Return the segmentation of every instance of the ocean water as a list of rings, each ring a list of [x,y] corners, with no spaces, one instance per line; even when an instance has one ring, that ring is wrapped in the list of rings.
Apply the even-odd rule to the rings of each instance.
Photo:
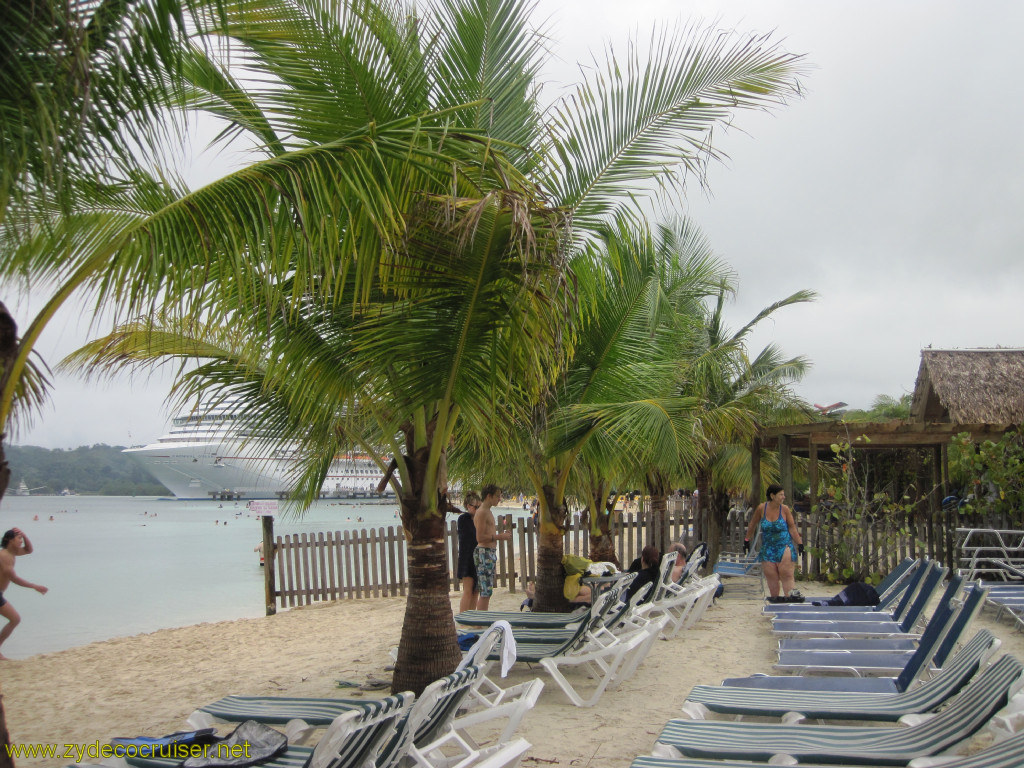
[[[241,502],[183,501],[143,497],[20,497],[8,495],[0,503],[0,531],[19,526],[35,545],[34,553],[17,559],[16,570],[20,577],[49,587],[46,595],[11,584],[4,595],[22,615],[22,622],[2,647],[3,654],[15,659],[82,645],[93,641],[204,622],[261,616],[265,613],[263,574],[255,548],[262,539],[261,523]],[[320,501],[299,520],[282,514],[275,517],[275,534],[343,530],[398,525],[396,502]]]

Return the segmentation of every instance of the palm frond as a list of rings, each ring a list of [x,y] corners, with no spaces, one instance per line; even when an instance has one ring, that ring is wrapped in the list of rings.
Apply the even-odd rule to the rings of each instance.
[[[721,156],[711,141],[711,128],[729,123],[734,113],[742,109],[771,109],[799,92],[800,57],[784,52],[766,36],[741,37],[722,30],[693,26],[652,34],[649,56],[642,55],[638,44],[631,44],[623,62],[610,49],[572,96],[555,108],[552,118],[554,146],[559,166],[552,170],[551,186],[559,203],[574,210],[578,227],[599,221],[625,195],[652,183],[679,187],[688,173],[702,176],[705,162]]]

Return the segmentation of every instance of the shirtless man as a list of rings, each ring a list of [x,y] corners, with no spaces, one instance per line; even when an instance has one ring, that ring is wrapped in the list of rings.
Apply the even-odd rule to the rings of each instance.
[[[496,545],[498,540],[512,540],[512,532],[497,533],[492,507],[501,500],[501,491],[495,484],[487,484],[481,491],[482,500],[473,518],[476,530],[477,545],[474,551],[474,562],[477,574],[477,582],[479,593],[476,605],[476,610],[488,610],[490,597],[493,592],[496,564]]]
[[[671,572],[670,577],[671,583],[678,583],[687,565],[687,551],[684,545],[680,543],[675,543],[672,548],[676,555],[676,559]]]
[[[20,555],[26,555],[33,552],[32,544],[19,528],[13,528],[4,533],[0,545],[0,615],[7,619],[8,623],[0,631],[0,647],[20,622],[20,616],[10,603],[4,598],[3,593],[11,583],[27,588],[34,589],[41,594],[46,594],[48,588],[27,581],[17,576],[15,572],[15,558]],[[0,653],[0,660],[7,659]]]

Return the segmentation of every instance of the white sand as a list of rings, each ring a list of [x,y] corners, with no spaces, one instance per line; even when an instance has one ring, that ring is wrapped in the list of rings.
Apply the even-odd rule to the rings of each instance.
[[[337,688],[336,679],[364,681],[371,677],[390,679],[388,649],[398,642],[404,608],[404,598],[338,602],[288,611],[272,617],[200,625],[113,640],[18,661],[0,662],[0,677],[12,740],[22,743],[103,743],[115,736],[160,735],[184,728],[184,718],[199,705],[229,694],[352,697],[354,690]],[[677,714],[688,690],[697,683],[718,683],[723,677],[770,671],[776,650],[758,599],[732,598],[719,600],[695,629],[658,643],[632,680],[605,694],[595,708],[574,708],[543,672],[519,664],[506,681],[507,685],[539,675],[547,683],[538,705],[525,720],[520,734],[534,745],[523,765],[602,766],[625,768],[637,754],[648,754],[663,723]],[[1002,649],[1024,659],[1024,637],[1005,622],[996,624],[987,613],[974,624],[991,628],[1004,642]],[[493,609],[516,609],[523,595],[498,592],[492,600]],[[63,766],[70,760],[22,760],[18,765]]]

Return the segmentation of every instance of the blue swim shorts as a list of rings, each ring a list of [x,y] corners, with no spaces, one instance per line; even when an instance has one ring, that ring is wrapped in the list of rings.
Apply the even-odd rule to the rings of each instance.
[[[477,546],[474,550],[474,562],[477,573],[477,581],[480,597],[489,597],[493,594],[497,557],[495,548]]]

